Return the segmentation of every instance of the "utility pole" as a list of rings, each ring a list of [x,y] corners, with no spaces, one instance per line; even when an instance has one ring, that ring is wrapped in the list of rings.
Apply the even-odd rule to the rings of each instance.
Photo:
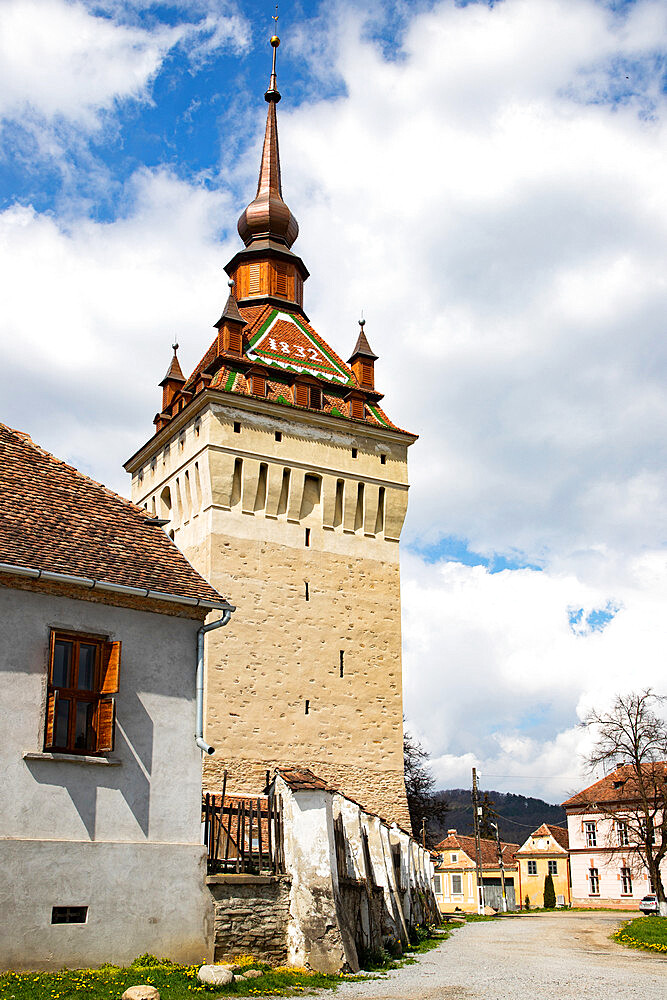
[[[490,823],[495,828],[497,841],[499,867],[501,876],[502,896],[502,911],[507,913],[508,909],[506,891],[504,864],[498,823]]]
[[[479,826],[480,824],[481,806],[479,806],[478,798],[477,775],[476,768],[472,768],[472,794],[475,842],[476,848],[477,902],[478,913],[483,914],[485,905],[483,879],[481,857],[481,846]]]

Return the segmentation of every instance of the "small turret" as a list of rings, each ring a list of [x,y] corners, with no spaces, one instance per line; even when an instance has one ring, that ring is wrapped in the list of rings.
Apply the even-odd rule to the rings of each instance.
[[[167,371],[159,385],[163,388],[162,409],[163,413],[169,407],[174,397],[182,388],[186,384],[186,379],[183,374],[177,355],[177,351],[179,347],[178,343],[174,343],[172,346],[174,353]]]
[[[364,332],[365,321],[362,317],[359,321],[360,330],[354,350],[348,362],[351,366],[360,387],[369,390],[374,390],[374,362],[377,358],[370,346]]]
[[[239,358],[242,354],[242,330],[247,325],[240,313],[234,294],[234,280],[228,282],[230,290],[227,302],[220,318],[215,325],[218,330],[218,354],[229,354]]]

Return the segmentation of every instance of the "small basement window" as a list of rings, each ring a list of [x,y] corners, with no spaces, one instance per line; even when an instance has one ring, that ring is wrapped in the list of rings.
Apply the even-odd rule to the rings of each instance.
[[[57,924],[86,923],[88,906],[52,906],[51,924]]]

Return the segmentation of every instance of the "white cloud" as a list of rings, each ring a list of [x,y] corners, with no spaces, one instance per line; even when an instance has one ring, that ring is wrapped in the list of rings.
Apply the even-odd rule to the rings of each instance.
[[[580,762],[591,736],[577,725],[594,705],[603,710],[617,694],[647,686],[664,689],[664,651],[667,646],[667,622],[663,613],[667,595],[667,552],[658,551],[633,559],[616,579],[610,577],[603,586],[587,584],[575,572],[508,570],[493,574],[483,567],[447,562],[428,566],[409,554],[403,558],[404,694],[408,725],[432,753],[434,773],[441,787],[469,786],[471,765],[481,768],[484,786],[562,799],[586,779]],[[570,618],[573,605],[584,610],[584,618],[610,604],[617,611],[602,629],[571,629]]]
[[[192,368],[215,335],[211,325],[217,320],[228,291],[222,266],[233,253],[232,244],[219,243],[220,227],[233,211],[227,196],[176,179],[168,173],[143,171],[132,179],[126,191],[127,216],[112,223],[95,223],[83,218],[68,225],[19,205],[0,214],[0,269],[4,276],[3,308],[0,314],[0,363],[5,377],[2,420],[28,431],[36,441],[124,493],[129,486],[120,465],[153,431],[151,421],[161,399],[157,385],[168,365],[174,335],[180,342],[184,367]]]
[[[86,132],[96,131],[104,121],[104,116],[124,100],[149,101],[151,85],[168,52],[181,42],[190,60],[197,64],[225,48],[239,51],[249,44],[248,22],[228,5],[205,0],[188,4],[178,25],[154,24],[148,29],[126,21],[133,4],[119,1],[107,4],[107,16],[100,15],[100,4],[88,4],[82,0],[4,0],[0,8],[0,120],[18,122],[23,128],[35,133],[43,152],[48,153],[49,138],[55,143],[45,126],[63,123]]]
[[[157,71],[166,52],[183,34],[182,29],[163,29],[151,32],[119,24],[110,18],[92,15],[81,2],[70,3],[63,0],[5,0],[0,7],[0,117],[7,119],[21,119],[33,115],[48,119],[61,118],[89,130],[99,125],[99,112],[112,107],[116,101],[126,98],[146,99],[148,85]]]
[[[599,545],[620,546],[626,553],[667,536],[667,484],[661,428],[667,416],[664,323],[667,295],[664,95],[659,95],[660,72],[646,70],[656,50],[667,43],[664,5],[648,2],[632,6],[623,18],[594,2],[508,0],[496,6],[442,4],[413,20],[398,60],[387,64],[376,46],[360,37],[356,15],[343,25],[336,65],[346,85],[347,96],[281,116],[285,192],[301,223],[300,249],[313,273],[307,292],[311,314],[342,351],[353,344],[356,316],[364,305],[370,342],[382,357],[377,370],[390,415],[422,436],[413,450],[410,536],[460,535],[480,552],[522,549],[532,559]],[[600,101],[599,94],[620,91],[619,73],[630,92],[625,99]]]

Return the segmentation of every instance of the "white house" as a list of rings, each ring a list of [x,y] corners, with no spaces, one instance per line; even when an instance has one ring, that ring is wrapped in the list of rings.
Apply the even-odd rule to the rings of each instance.
[[[622,766],[569,799],[563,805],[567,814],[573,906],[600,907],[617,907],[621,909],[637,909],[641,898],[654,890],[647,870],[642,851],[638,845],[641,823],[631,769],[626,766]],[[661,775],[667,775],[667,761],[649,766],[659,769]],[[663,885],[667,882],[667,864],[663,863],[661,870]]]
[[[3,775],[0,816],[0,968],[24,969],[93,966],[106,962],[124,963],[147,951],[189,963],[205,959],[212,941],[212,901],[205,885],[206,861],[201,839],[201,751],[194,741],[197,728],[195,680],[198,638],[205,617],[216,608],[227,621],[232,608],[194,570],[150,515],[38,448],[27,436],[0,425],[0,770]]]

